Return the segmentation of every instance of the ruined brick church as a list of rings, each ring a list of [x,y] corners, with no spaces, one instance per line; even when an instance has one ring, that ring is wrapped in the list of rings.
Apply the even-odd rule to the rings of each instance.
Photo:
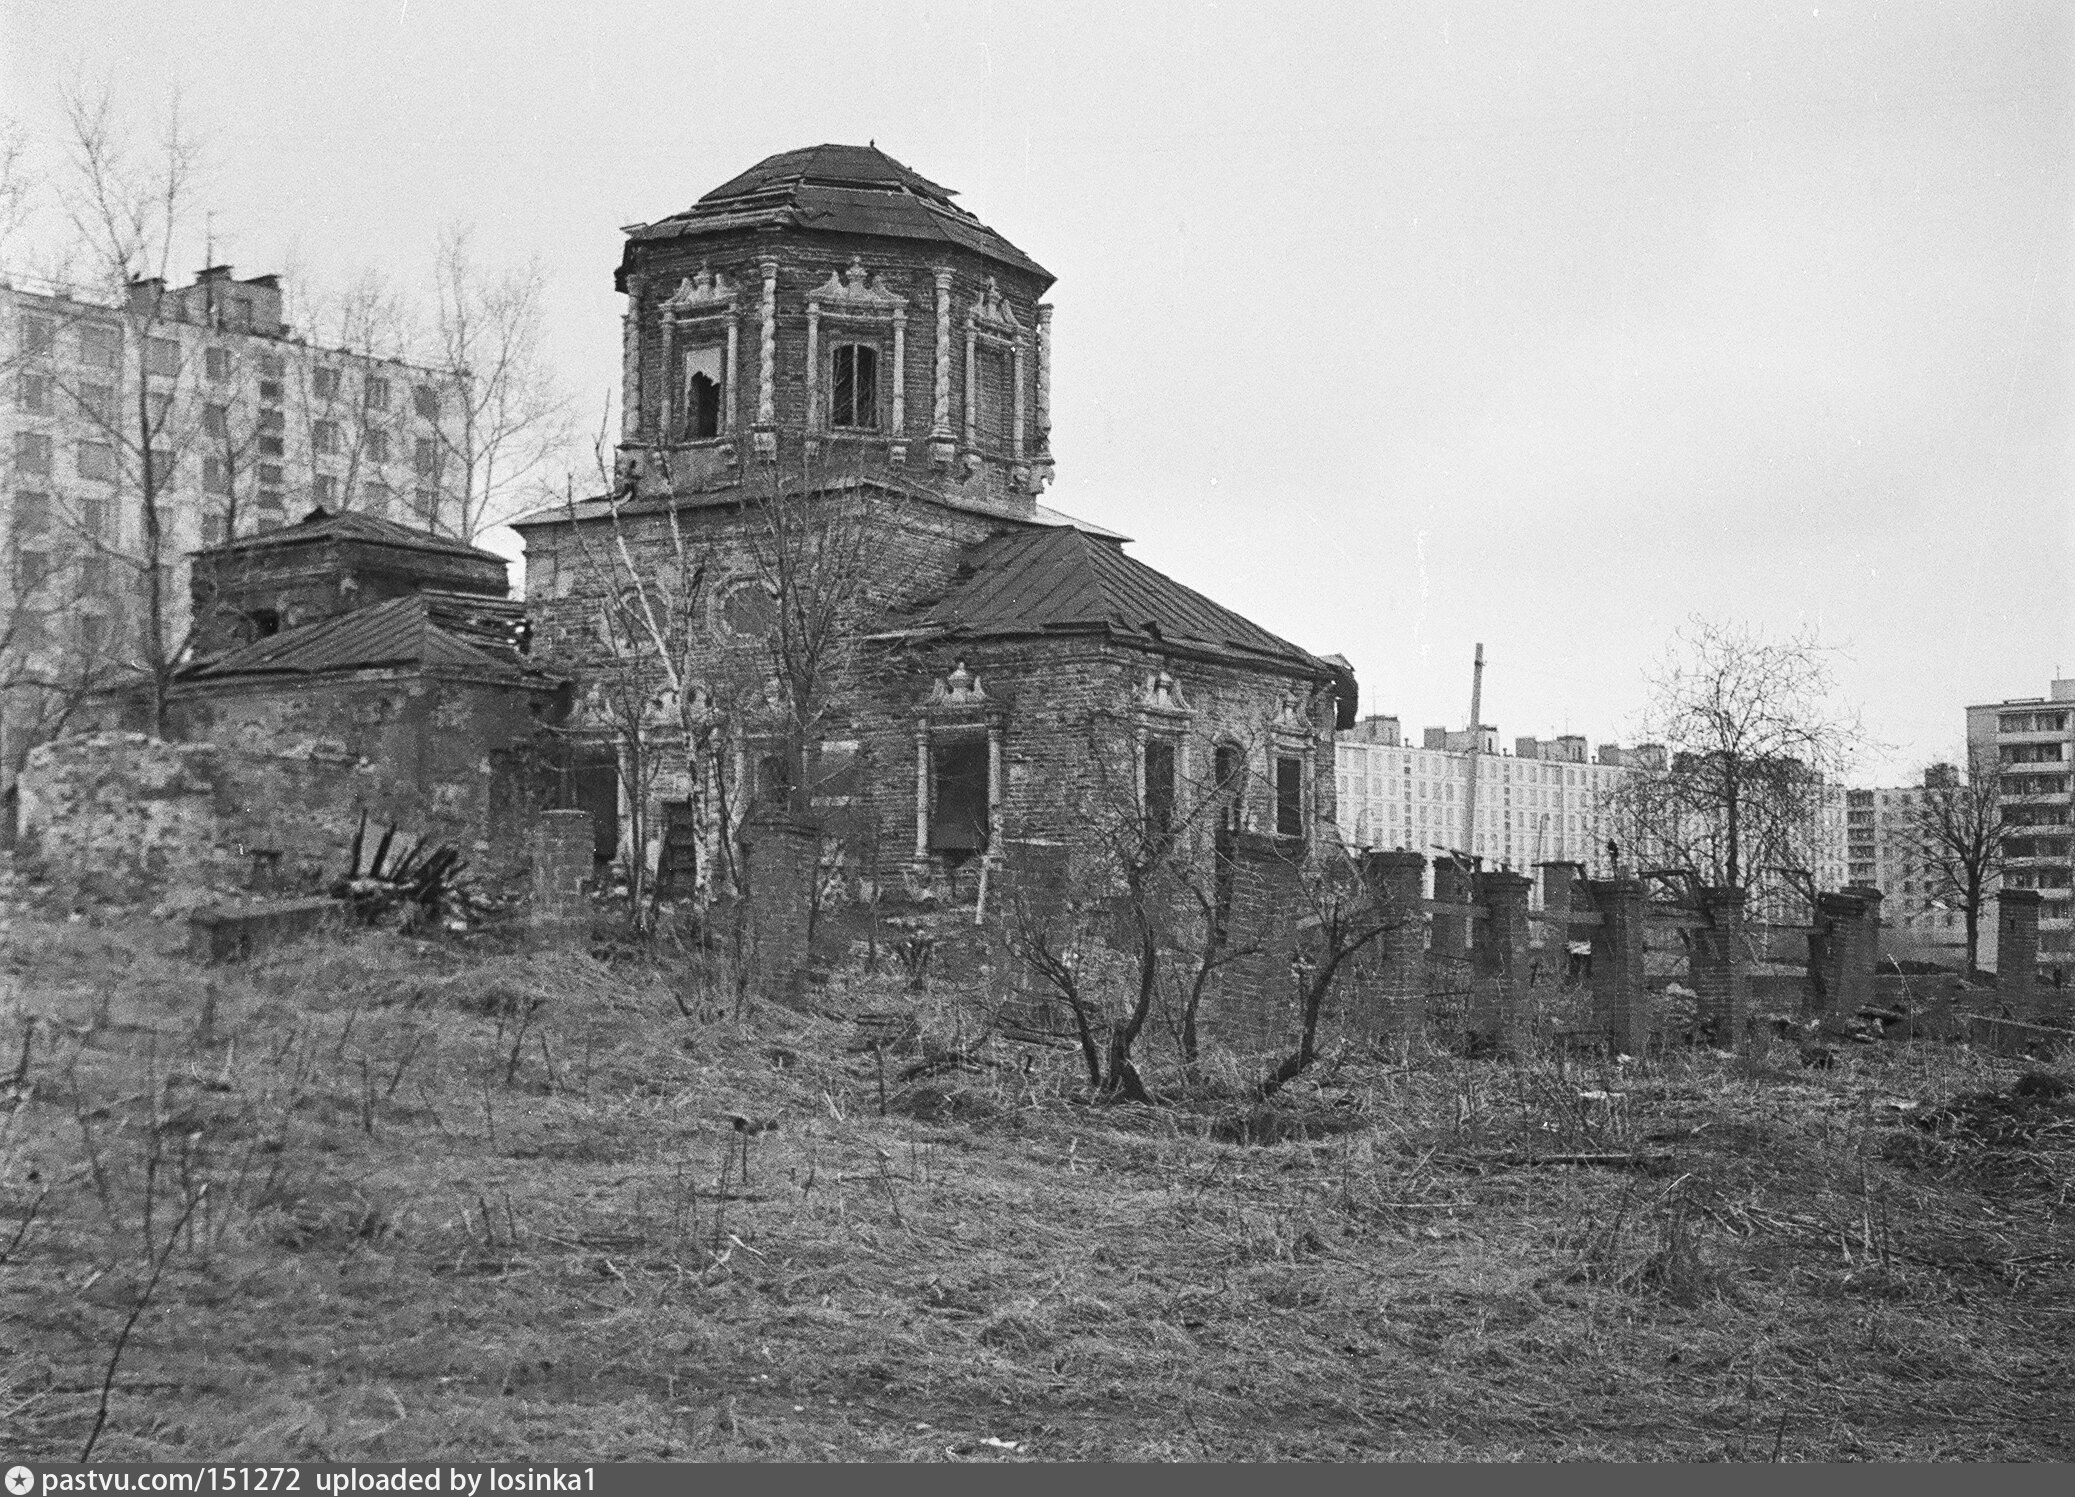
[[[624,418],[612,493],[523,518],[535,663],[577,680],[579,750],[568,795],[596,818],[600,858],[640,856],[668,894],[710,887],[701,873],[732,825],[775,803],[805,820],[845,819],[852,864],[942,887],[1021,843],[1069,843],[1122,794],[1154,820],[1185,817],[1198,794],[1215,794],[1221,823],[1302,849],[1333,823],[1333,731],[1354,721],[1355,681],[1344,661],[1314,656],[1130,557],[1123,537],[1040,503],[1051,474],[1051,274],[936,185],[873,147],[824,145],[771,157],[669,217],[629,228],[622,261]],[[611,669],[612,618],[651,606],[662,573],[675,568],[691,610],[690,675],[719,679],[758,651],[794,603],[758,548],[774,503],[793,513],[842,513],[868,528],[849,622],[860,638],[789,757],[779,694],[737,691],[725,734],[644,774],[618,750],[594,683]],[[654,727],[659,741],[687,719],[660,706]]]

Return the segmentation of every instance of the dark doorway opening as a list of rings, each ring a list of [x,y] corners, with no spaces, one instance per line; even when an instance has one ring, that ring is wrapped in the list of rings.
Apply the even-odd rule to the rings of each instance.
[[[661,808],[663,819],[661,850],[659,855],[656,893],[659,898],[684,898],[693,894],[696,883],[698,839],[692,804],[689,800],[663,801]]]
[[[579,751],[572,769],[571,786],[573,807],[591,814],[594,830],[594,864],[609,864],[617,856],[619,841],[618,758],[609,750]]]

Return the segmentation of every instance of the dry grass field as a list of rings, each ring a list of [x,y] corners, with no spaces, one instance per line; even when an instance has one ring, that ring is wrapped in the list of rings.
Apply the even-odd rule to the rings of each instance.
[[[799,1009],[712,999],[683,965],[376,932],[316,938],[239,966],[201,968],[177,953],[184,930],[131,913],[72,920],[15,905],[6,910],[0,1012],[0,1444],[12,1458],[74,1458],[107,1407],[93,1455],[107,1460],[644,1459],[2065,1459],[2073,1457],[2075,1109],[2034,1066],[1931,1043],[1849,1048],[1834,1068],[1804,1069],[1795,1054],[1674,1054],[1608,1069],[1466,1061],[1421,1046],[1325,1063],[1269,1114],[1245,1103],[1247,1069],[1228,1063],[1188,1085],[1154,1052],[1155,1108],[1089,1106],[1070,1055],[990,1041],[958,993],[840,974]],[[859,1049],[850,1015],[909,1008],[920,1031],[884,1057]]]

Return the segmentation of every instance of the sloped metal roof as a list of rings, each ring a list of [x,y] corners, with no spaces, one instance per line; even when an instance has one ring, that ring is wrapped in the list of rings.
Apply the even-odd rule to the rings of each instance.
[[[782,225],[823,232],[873,235],[949,243],[1053,282],[1050,273],[951,199],[956,195],[873,147],[825,144],[776,154],[702,196],[690,209],[654,222],[630,226],[626,231],[635,240],[701,235],[766,225]]]
[[[608,519],[616,513],[623,518],[664,513],[674,505],[679,511],[747,505],[757,500],[741,486],[665,497],[655,496],[615,501],[608,495],[549,506],[505,522],[520,532],[553,524]],[[819,483],[798,497],[865,488],[900,497],[915,498],[965,512],[993,516],[1011,524],[1020,522],[1049,527],[1073,527],[1099,537],[1126,542],[1128,537],[1040,504],[1033,504],[1027,516],[1005,515],[1000,505],[963,499],[958,493],[885,478],[854,478],[848,476]]]
[[[1098,632],[1154,651],[1172,647],[1244,662],[1270,663],[1314,677],[1338,676],[1332,665],[1131,557],[1119,545],[1067,527],[1002,536],[976,547],[954,587],[914,623],[914,633],[975,638]]]
[[[330,540],[354,540],[403,549],[455,555],[505,564],[507,559],[460,540],[354,511],[332,512],[319,506],[295,524],[243,536],[207,551],[251,552]]]
[[[523,605],[462,595],[415,594],[272,635],[183,671],[182,681],[219,682],[234,678],[313,675],[379,667],[442,667],[521,678],[545,678],[508,644],[500,642],[494,613],[508,615],[512,622],[523,616]]]

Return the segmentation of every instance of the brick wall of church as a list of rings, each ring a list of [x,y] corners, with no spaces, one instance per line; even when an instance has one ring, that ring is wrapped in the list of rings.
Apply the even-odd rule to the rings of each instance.
[[[1104,802],[1128,801],[1136,795],[1137,731],[1142,720],[1178,743],[1178,802],[1183,816],[1209,793],[1217,744],[1236,743],[1247,756],[1245,823],[1263,834],[1274,830],[1273,746],[1307,757],[1306,814],[1314,831],[1335,817],[1331,701],[1311,702],[1307,727],[1275,727],[1287,701],[1303,699],[1311,684],[1276,672],[1153,654],[1088,636],[879,649],[861,653],[822,737],[859,744],[860,800],[842,819],[873,828],[871,846],[852,849],[851,868],[890,870],[916,857],[918,713],[936,683],[964,663],[993,703],[1002,729],[1001,820],[1004,837],[1075,837],[1108,814]],[[964,548],[998,529],[998,521],[917,501],[890,499],[874,513],[883,538],[871,548],[876,567],[870,631],[895,626],[904,607],[937,595],[951,582]],[[528,526],[529,584],[537,663],[583,681],[596,677],[603,653],[597,623],[601,599],[620,583],[602,584],[565,525]],[[730,508],[681,510],[685,534],[707,567],[709,599],[716,604],[732,581],[754,576],[746,519]],[[667,522],[651,515],[626,521],[631,556],[644,569],[674,567]],[[694,666],[710,680],[751,675],[761,656],[753,645],[723,643],[719,632]],[[1179,717],[1139,712],[1149,677],[1165,668],[1188,711]],[[680,774],[667,771],[653,792],[658,802],[689,794]],[[1091,727],[1098,727],[1103,763],[1091,748]]]
[[[902,427],[861,438],[837,438],[830,446],[849,450],[839,460],[865,473],[887,473],[887,448],[896,439],[909,444],[902,472],[914,481],[945,486],[964,500],[1026,506],[1029,498],[1013,489],[1007,434],[997,443],[980,443],[986,461],[969,474],[964,463],[966,315],[992,278],[1024,332],[1025,462],[1040,456],[1035,345],[1040,280],[947,245],[924,248],[911,240],[793,235],[777,239],[748,235],[717,235],[639,242],[629,274],[628,312],[637,319],[642,443],[669,439],[660,405],[668,380],[661,308],[683,280],[705,269],[720,273],[734,290],[738,353],[735,388],[723,393],[737,462],[721,469],[696,445],[680,449],[675,488],[754,482],[750,434],[758,415],[762,279],[757,256],[772,253],[779,261],[774,342],[773,421],[788,434],[783,448],[790,458],[807,415],[807,299],[833,275],[842,276],[857,256],[876,286],[906,298]],[[951,269],[948,428],[959,443],[959,460],[947,471],[933,466],[929,446],[935,407],[936,269]],[[852,322],[824,311],[819,336],[819,390],[826,401],[830,346],[862,337],[881,348],[879,379],[890,395],[893,365],[890,323]],[[724,335],[724,318],[699,323],[717,343]]]

